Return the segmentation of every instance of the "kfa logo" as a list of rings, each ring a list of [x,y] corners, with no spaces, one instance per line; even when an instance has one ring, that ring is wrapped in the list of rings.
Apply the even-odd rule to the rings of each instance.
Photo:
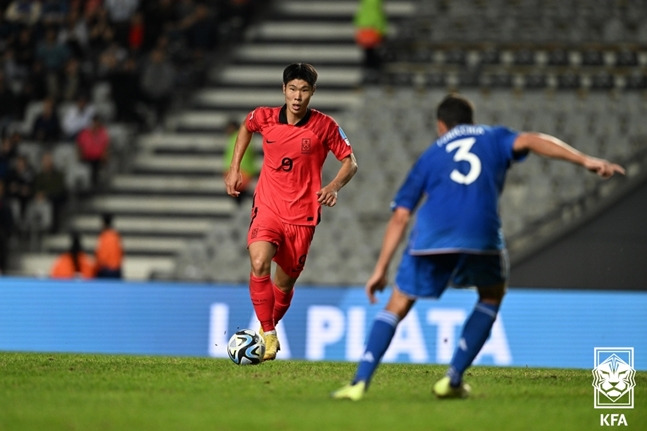
[[[634,351],[633,347],[623,347],[619,348],[603,347],[596,347],[594,350],[594,367],[592,371],[593,376],[594,398],[594,408],[599,409],[630,409],[634,407],[634,393],[635,381],[634,358]]]

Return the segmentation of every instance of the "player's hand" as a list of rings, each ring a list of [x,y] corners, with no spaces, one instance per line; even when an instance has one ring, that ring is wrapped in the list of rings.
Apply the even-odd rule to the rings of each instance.
[[[603,178],[608,178],[612,177],[616,173],[620,174],[625,175],[625,169],[621,166],[603,159],[602,159],[592,157],[586,160],[585,166],[588,170],[594,173]]]
[[[375,271],[371,276],[367,282],[365,286],[365,292],[368,298],[370,303],[373,304],[377,302],[377,298],[375,297],[375,293],[383,291],[386,286],[387,286],[388,282],[387,274],[377,271]]]
[[[316,192],[318,199],[319,204],[330,207],[333,207],[337,202],[337,191],[332,189],[327,186]]]
[[[242,184],[242,173],[235,171],[230,171],[226,174],[225,179],[226,191],[229,196],[236,197],[240,195],[239,189]]]

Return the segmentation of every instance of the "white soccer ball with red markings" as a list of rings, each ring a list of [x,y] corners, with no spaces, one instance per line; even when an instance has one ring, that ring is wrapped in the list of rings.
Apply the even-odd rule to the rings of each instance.
[[[252,365],[262,363],[265,351],[265,343],[263,337],[253,330],[249,329],[244,329],[238,331],[230,337],[227,347],[228,355],[233,362],[238,365]]]

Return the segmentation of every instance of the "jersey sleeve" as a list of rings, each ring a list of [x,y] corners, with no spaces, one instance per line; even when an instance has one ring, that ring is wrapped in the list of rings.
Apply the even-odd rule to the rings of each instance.
[[[349,156],[352,152],[352,148],[349,140],[343,130],[335,121],[331,119],[331,123],[329,127],[327,143],[330,150],[335,156],[339,161]]]
[[[521,161],[525,159],[528,153],[524,152],[519,153],[513,151],[514,142],[520,133],[517,131],[502,126],[498,126],[493,128],[495,135],[496,141],[500,143],[510,160],[515,161]]]
[[[247,129],[251,132],[260,132],[262,123],[263,123],[263,119],[265,115],[263,108],[257,108],[251,112],[246,116],[245,122]]]
[[[414,210],[422,198],[425,190],[425,178],[423,166],[424,164],[424,155],[418,159],[409,172],[405,180],[396,194],[390,205],[392,211],[399,207],[402,207],[412,211]]]

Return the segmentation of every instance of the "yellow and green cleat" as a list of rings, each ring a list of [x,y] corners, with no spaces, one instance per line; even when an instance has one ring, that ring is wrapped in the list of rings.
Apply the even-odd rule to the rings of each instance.
[[[471,391],[471,387],[462,381],[459,387],[452,387],[450,384],[450,377],[444,377],[434,384],[433,389],[433,393],[439,398],[445,399],[454,398],[466,398],[470,395]]]
[[[366,391],[366,381],[360,381],[354,384],[349,384],[331,393],[331,397],[334,399],[348,399],[353,401],[357,401],[362,399],[364,394]]]

